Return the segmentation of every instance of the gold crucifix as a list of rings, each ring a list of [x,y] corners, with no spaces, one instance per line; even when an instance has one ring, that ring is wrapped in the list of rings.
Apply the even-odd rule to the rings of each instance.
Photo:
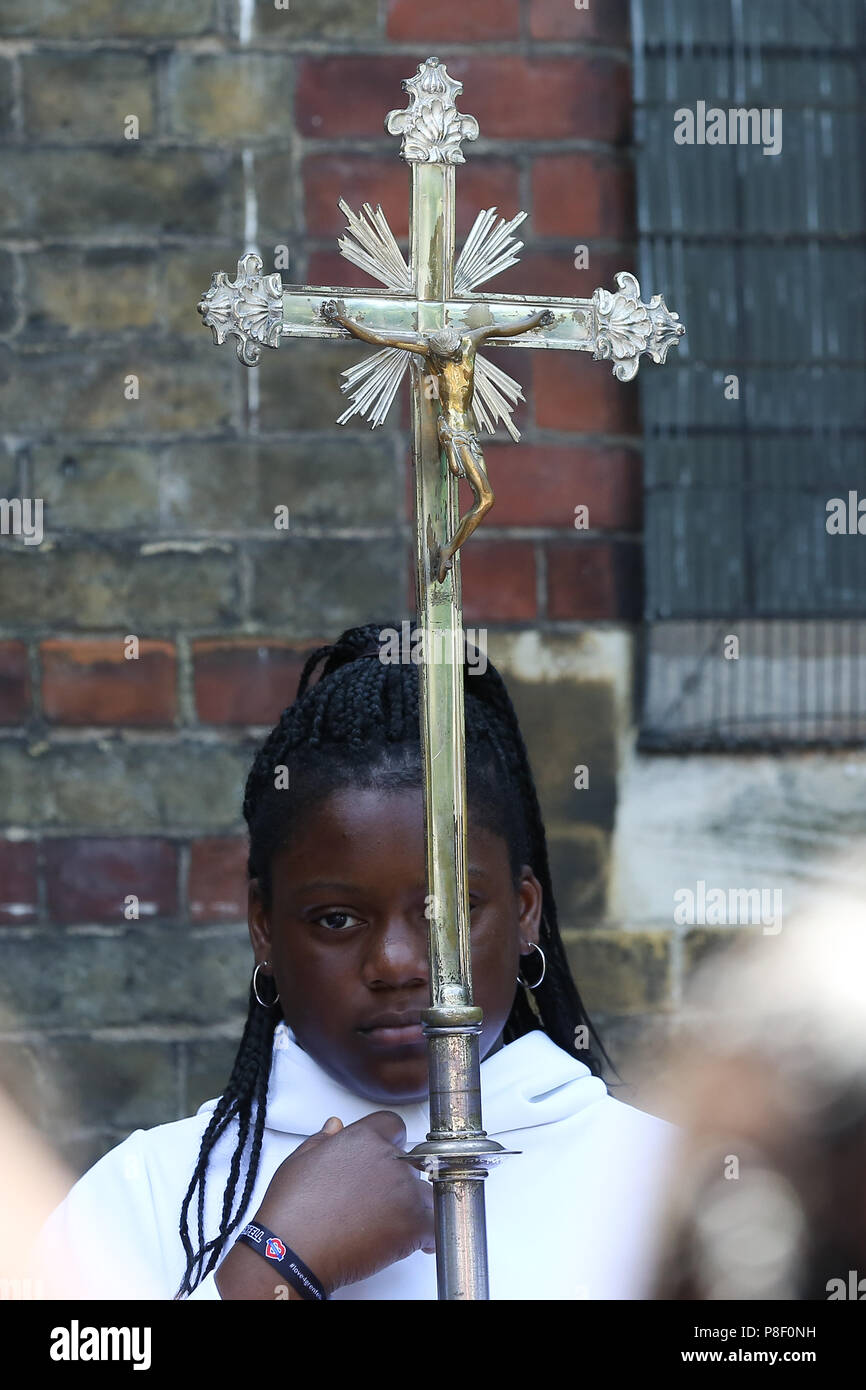
[[[462,141],[478,138],[476,118],[456,112],[455,97],[463,88],[433,56],[403,86],[412,99],[408,109],[390,111],[384,124],[389,133],[403,135],[401,154],[411,166],[410,257],[408,266],[380,207],[354,214],[343,199],[338,203],[349,224],[338,245],[344,256],[386,286],[386,291],[283,285],[279,274],[264,274],[260,257],[251,253],[239,259],[236,280],[219,271],[197,307],[219,343],[233,333],[242,363],[256,365],[262,346],[277,347],[283,338],[355,336],[382,349],[343,373],[352,405],[338,418],[341,425],[359,413],[375,427],[384,421],[412,357],[425,360],[440,404],[433,434],[452,477],[466,476],[475,494],[475,505],[457,527],[450,490],[424,489],[422,530],[428,541],[428,577],[444,584],[455,554],[494,503],[478,435],[502,422],[515,442],[520,436],[511,418],[514,405],[524,397],[519,384],[477,352],[479,343],[588,351],[597,359],[611,359],[617,379],[628,381],[636,375],[642,353],[659,363],[686,330],[659,295],[644,303],[637,278],[625,271],[616,275],[617,291],[598,289],[590,299],[477,294],[477,287],[516,263],[523,244],[512,235],[527,214],[519,211],[508,223],[491,208],[479,213],[458,258],[455,254],[455,165],[463,162]],[[420,378],[412,392],[416,466],[421,462],[424,416],[432,413],[419,401]]]
[[[478,435],[502,422],[514,440],[520,439],[510,414],[523,395],[518,383],[478,352],[480,344],[588,351],[597,359],[610,359],[618,380],[632,380],[644,352],[659,364],[686,329],[658,295],[645,304],[634,275],[619,272],[615,293],[600,289],[589,299],[479,294],[476,288],[517,262],[521,243],[512,234],[527,214],[496,222],[496,208],[480,211],[458,258],[455,253],[455,165],[464,162],[461,142],[478,138],[478,121],[457,111],[454,100],[463,89],[432,56],[403,85],[411,104],[386,116],[386,131],[402,136],[401,155],[410,167],[410,251],[408,265],[380,208],[357,215],[340,199],[349,227],[339,243],[343,255],[383,284],[385,290],[283,285],[279,273],[263,274],[262,260],[251,252],[240,259],[235,280],[218,271],[197,308],[219,344],[232,333],[242,363],[256,365],[264,345],[275,349],[283,338],[337,338],[349,333],[379,349],[343,374],[351,402],[339,424],[359,413],[375,427],[383,422],[410,363],[415,501],[416,595],[425,658],[419,665],[419,700],[424,776],[431,1004],[422,1014],[429,1056],[430,1132],[404,1157],[433,1179],[439,1298],[480,1300],[488,1296],[483,1177],[507,1152],[482,1129],[479,1047],[482,1011],[473,1004],[466,860],[466,803],[462,599],[459,549],[494,503]],[[458,524],[455,479],[465,475],[474,490],[475,506]]]

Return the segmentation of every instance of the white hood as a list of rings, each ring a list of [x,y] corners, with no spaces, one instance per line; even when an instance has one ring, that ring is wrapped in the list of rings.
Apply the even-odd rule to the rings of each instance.
[[[543,1031],[532,1031],[481,1062],[482,1118],[486,1132],[520,1155],[492,1168],[484,1184],[492,1299],[645,1298],[657,1221],[675,1131],[667,1123],[615,1100],[581,1060],[558,1047]],[[215,1099],[202,1104],[196,1116],[133,1133],[82,1177],[46,1225],[38,1244],[46,1291],[59,1275],[60,1285],[48,1297],[172,1298],[184,1273],[185,1257],[178,1234],[179,1213]],[[284,1024],[276,1030],[265,1134],[249,1212],[256,1212],[279,1165],[332,1114],[348,1125],[377,1109],[394,1109],[405,1122],[407,1148],[424,1139],[429,1128],[427,1104],[386,1106],[356,1094],[331,1078],[298,1044]],[[337,1299],[436,1299],[435,1261],[421,1251],[335,1292]],[[225,1183],[235,1143],[234,1131],[225,1133],[211,1151],[205,1202],[205,1229],[211,1239],[220,1228]],[[197,1286],[192,1299],[219,1299],[213,1272]]]
[[[492,1136],[547,1124],[572,1116],[607,1097],[604,1081],[592,1075],[587,1066],[558,1047],[543,1031],[534,1030],[501,1049],[480,1063],[483,1129]],[[280,1023],[275,1031],[273,1062],[269,1084],[266,1129],[303,1138],[319,1131],[329,1116],[336,1115],[347,1125],[375,1111],[385,1109],[394,1110],[405,1121],[408,1144],[423,1141],[429,1129],[429,1112],[427,1102],[401,1105],[375,1102],[350,1090],[331,1077],[296,1041],[286,1023]],[[217,1099],[205,1102],[196,1113],[203,1114],[215,1110]]]

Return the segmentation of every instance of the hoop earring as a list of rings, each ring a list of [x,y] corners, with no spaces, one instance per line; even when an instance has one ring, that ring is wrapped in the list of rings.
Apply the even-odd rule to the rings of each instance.
[[[257,975],[263,964],[268,964],[268,962],[261,962],[256,965],[252,979],[252,986],[255,997],[259,1004],[265,1008],[271,1008],[279,999],[279,993],[276,994],[274,1000],[267,1002],[260,998],[257,988]]]
[[[517,982],[523,985],[527,990],[533,991],[540,986],[545,976],[546,968],[546,959],[542,948],[535,943],[531,943],[540,954],[542,958],[542,969],[540,977],[534,984],[530,985],[518,974],[517,978]]]

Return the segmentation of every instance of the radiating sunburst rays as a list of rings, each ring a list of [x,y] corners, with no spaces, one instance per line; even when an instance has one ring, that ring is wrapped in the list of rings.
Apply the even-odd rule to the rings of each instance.
[[[369,420],[373,428],[383,423],[409,364],[411,354],[406,350],[388,347],[379,350],[342,373],[346,380],[341,389],[344,393],[350,392],[351,405],[338,419],[338,423],[345,424],[356,412]]]
[[[355,214],[343,199],[338,203],[348,222],[347,232],[339,240],[341,255],[392,290],[410,294],[414,288],[410,271],[380,205],[374,214],[371,204],[364,204],[361,216]],[[479,212],[454,268],[454,294],[462,295],[520,261],[517,253],[524,244],[511,234],[528,215],[521,211],[507,223],[501,216],[496,224],[496,207]],[[404,349],[383,348],[343,372],[342,392],[349,394],[350,404],[337,421],[342,425],[358,413],[374,427],[383,424],[413,355]],[[511,417],[515,404],[525,399],[519,383],[479,353],[476,357],[472,407],[480,430],[492,435],[501,420],[515,442],[521,437]]]
[[[512,419],[512,411],[518,400],[525,400],[520,384],[492,362],[488,361],[480,353],[476,356],[473,399],[473,409],[479,428],[490,435],[495,434],[496,421],[502,421],[514,442],[519,441],[520,433]]]
[[[498,225],[494,227],[496,207],[479,212],[455,266],[454,281],[455,294],[469,293],[478,285],[518,263],[520,258],[516,253],[523,248],[524,243],[510,234],[528,215],[521,210],[507,223],[500,217]]]
[[[363,211],[367,218],[355,214],[342,198],[338,203],[348,222],[347,232],[338,242],[342,255],[374,278],[379,280],[389,289],[411,292],[413,288],[411,274],[380,205],[374,215],[370,203],[364,204]]]

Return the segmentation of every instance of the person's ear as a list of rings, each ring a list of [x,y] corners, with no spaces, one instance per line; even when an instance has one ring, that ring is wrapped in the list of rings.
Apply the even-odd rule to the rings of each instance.
[[[519,930],[521,940],[526,943],[528,948],[527,954],[531,952],[531,946],[539,943],[541,921],[543,902],[543,888],[529,865],[522,865],[521,877],[518,887],[518,898],[520,907]]]
[[[257,878],[252,878],[248,884],[248,929],[251,943],[256,960],[263,961],[269,958],[271,939],[271,929]]]

